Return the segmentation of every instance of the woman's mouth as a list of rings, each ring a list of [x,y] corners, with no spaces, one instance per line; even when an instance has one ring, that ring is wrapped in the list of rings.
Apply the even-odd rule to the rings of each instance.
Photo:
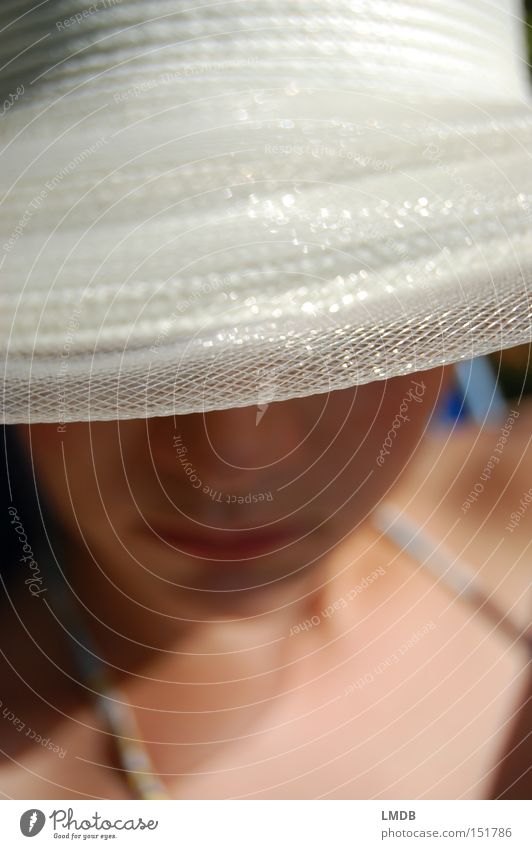
[[[208,528],[191,531],[180,530],[170,526],[155,526],[154,530],[158,537],[180,552],[210,561],[227,562],[243,561],[275,553],[297,541],[303,533],[294,529],[282,531],[268,528],[258,528],[221,530]]]

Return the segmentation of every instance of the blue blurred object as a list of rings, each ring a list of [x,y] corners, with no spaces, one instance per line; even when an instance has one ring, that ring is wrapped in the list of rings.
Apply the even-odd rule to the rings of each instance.
[[[479,357],[471,360],[462,361],[454,365],[455,383],[447,395],[443,398],[435,420],[435,424],[448,426],[455,423],[465,421],[474,421],[480,425],[495,425],[504,420],[507,414],[507,405],[498,385],[495,371],[488,357]]]

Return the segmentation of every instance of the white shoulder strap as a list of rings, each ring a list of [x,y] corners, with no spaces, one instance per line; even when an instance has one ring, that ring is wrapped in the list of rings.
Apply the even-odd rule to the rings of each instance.
[[[438,581],[442,581],[452,593],[475,606],[479,612],[489,617],[495,625],[503,630],[515,641],[524,641],[532,653],[532,634],[520,629],[510,616],[499,608],[486,592],[474,569],[455,555],[439,541],[390,502],[379,504],[372,514],[372,523],[382,534],[389,537],[400,549],[408,554],[430,572]]]

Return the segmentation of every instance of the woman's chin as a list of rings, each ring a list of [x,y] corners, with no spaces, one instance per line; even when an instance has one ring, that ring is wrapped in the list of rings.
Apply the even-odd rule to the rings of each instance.
[[[310,577],[314,575],[320,564],[320,558],[310,557],[309,546],[296,544],[276,550],[264,552],[257,556],[241,559],[239,550],[232,558],[230,550],[223,552],[223,558],[218,551],[216,557],[198,556],[183,550],[175,550],[160,541],[152,540],[137,553],[138,561],[146,564],[157,563],[157,574],[167,582],[165,590],[166,602],[169,593],[175,596],[176,606],[186,611],[186,618],[227,616],[233,613],[238,616],[251,616],[281,607],[294,602],[306,593]]]

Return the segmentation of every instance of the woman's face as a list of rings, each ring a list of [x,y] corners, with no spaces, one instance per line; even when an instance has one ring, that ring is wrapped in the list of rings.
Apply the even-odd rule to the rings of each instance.
[[[307,582],[334,547],[363,520],[396,480],[423,433],[444,378],[445,369],[436,370],[321,395],[261,406],[191,415],[123,421],[19,426],[19,431],[36,472],[39,489],[59,521],[79,569],[91,569],[100,582],[103,575],[129,596],[174,615],[205,616],[281,605]]]

